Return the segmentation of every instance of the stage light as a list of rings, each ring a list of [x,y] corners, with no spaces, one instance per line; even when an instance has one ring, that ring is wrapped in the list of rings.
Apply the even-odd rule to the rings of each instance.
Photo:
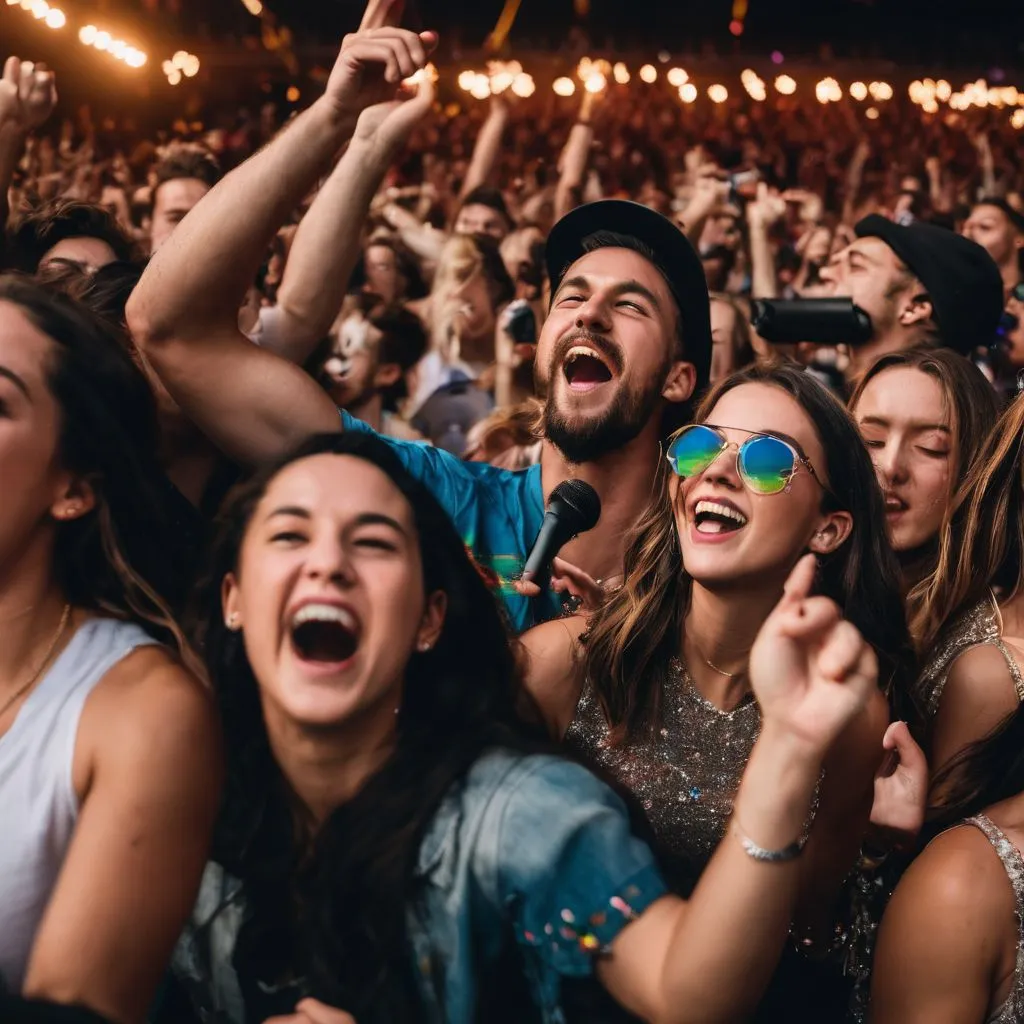
[[[145,65],[148,59],[147,54],[137,49],[133,49],[126,58],[126,63],[133,68],[140,68]]]
[[[868,89],[866,83],[859,81],[851,83],[849,90],[850,96],[857,101],[862,101],[866,99],[868,95]]]
[[[527,98],[533,95],[537,89],[534,80],[531,75],[525,73],[521,73],[516,75],[512,83],[511,88],[513,94],[521,98]]]
[[[473,70],[464,70],[459,75],[457,80],[459,87],[463,90],[468,92],[472,87],[475,80],[476,74]]]
[[[775,79],[775,87],[778,92],[783,95],[792,95],[796,90],[797,86],[795,81],[791,76],[783,74],[779,76]]]
[[[653,84],[657,79],[657,70],[652,64],[645,64],[640,68],[639,75],[642,81],[648,84]]]
[[[668,63],[672,55],[666,50],[661,50],[658,54],[657,58],[659,62],[663,64]]]
[[[574,82],[569,77],[560,77],[553,82],[553,91],[558,95],[564,97],[568,97],[574,94],[576,87]]]
[[[617,84],[624,85],[630,81],[630,74],[626,65],[623,62],[619,62],[614,65],[613,72],[614,79]]]
[[[181,71],[173,67],[171,72],[168,76],[168,82],[173,86],[175,86],[181,82],[182,78]]]
[[[89,46],[93,45],[98,34],[95,26],[91,25],[85,25],[79,32],[79,38],[81,43]]]
[[[487,99],[491,93],[490,81],[487,75],[481,74],[477,74],[469,91],[471,96],[479,100]]]
[[[744,26],[742,21],[733,18],[729,25],[729,30],[731,34],[737,37],[742,35]]]
[[[669,84],[675,88],[679,88],[688,81],[689,77],[685,69],[674,67],[668,71],[666,78]]]
[[[200,59],[194,55],[190,55],[184,64],[181,70],[185,76],[190,78],[196,76],[200,69]]]
[[[936,84],[936,98],[942,102],[948,102],[952,94],[952,89],[950,83],[945,80],[939,80]]]
[[[59,9],[53,8],[47,14],[45,20],[46,25],[52,29],[58,29],[63,28],[66,24],[66,15]]]
[[[510,88],[515,80],[515,75],[503,70],[493,75],[490,79],[490,89],[493,94],[498,95]]]
[[[576,70],[577,76],[581,82],[585,82],[594,70],[593,63],[589,57],[583,57],[579,62]]]
[[[867,118],[871,120],[876,120],[880,117],[879,112],[876,107],[869,107],[865,112]]]
[[[1019,130],[1024,129],[1024,108],[1015,110],[1011,118],[1011,124],[1013,128]]]
[[[691,81],[680,87],[679,92],[680,99],[685,103],[689,104],[694,102],[697,98],[698,94],[698,89]]]
[[[782,52],[778,50],[774,50],[771,55],[771,60],[773,64],[777,65],[781,65],[784,61],[784,56]]]
[[[815,91],[818,101],[823,104],[831,102],[838,102],[842,97],[842,91],[837,81],[834,78],[828,77],[816,83]]]
[[[263,6],[261,0],[241,0],[250,14],[257,17],[261,15],[263,10]]]
[[[585,82],[585,88],[588,93],[595,94],[601,92],[607,85],[607,78],[600,72],[594,70]]]
[[[172,63],[176,68],[181,69],[188,58],[189,54],[186,51],[180,50],[175,52],[172,58]]]
[[[39,20],[45,18],[49,10],[49,5],[47,0],[33,0],[30,9],[33,17]]]
[[[924,112],[931,114],[937,113],[939,109],[937,102],[932,98],[926,98],[921,105]]]
[[[111,44],[110,53],[117,59],[123,59],[128,49],[128,45],[122,40],[116,40]]]
[[[112,42],[112,38],[109,32],[103,31],[98,31],[93,44],[96,49],[102,51],[106,51],[110,46]]]
[[[881,82],[872,82],[869,87],[869,91],[873,99],[877,101],[886,101],[892,99],[894,94],[892,86],[888,83],[883,81]]]
[[[724,85],[716,83],[708,87],[707,94],[714,104],[720,104],[724,102],[728,99],[728,89]]]
[[[286,90],[286,100],[290,103],[295,103],[299,100],[301,95],[300,91],[296,86],[292,85]]]

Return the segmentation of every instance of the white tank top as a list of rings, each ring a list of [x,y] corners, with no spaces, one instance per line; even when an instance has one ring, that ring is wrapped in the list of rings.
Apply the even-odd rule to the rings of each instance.
[[[110,619],[93,618],[83,624],[23,704],[9,730],[0,737],[0,988],[19,994],[38,927],[56,883],[75,828],[79,806],[72,779],[73,760],[81,711],[89,694],[111,668],[138,647],[156,643],[139,626]]]

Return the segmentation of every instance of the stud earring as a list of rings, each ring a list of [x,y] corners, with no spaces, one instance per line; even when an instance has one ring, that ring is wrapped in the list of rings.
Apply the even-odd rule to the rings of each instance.
[[[420,653],[424,653],[430,650],[432,646],[431,642],[426,640],[422,640],[418,645],[418,650]]]
[[[239,621],[237,613],[233,613],[226,619],[226,625],[231,630],[236,632],[239,627]]]

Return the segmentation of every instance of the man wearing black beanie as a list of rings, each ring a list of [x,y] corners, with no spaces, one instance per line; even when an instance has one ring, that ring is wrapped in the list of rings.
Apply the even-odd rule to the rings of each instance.
[[[967,355],[994,342],[1003,306],[1003,282],[998,267],[982,246],[947,229],[918,221],[905,227],[878,215],[870,215],[855,225],[857,240],[834,256],[821,275],[835,297],[848,297],[870,317],[873,328],[871,340],[853,350],[847,377],[853,382],[881,355],[925,345],[952,348]]]

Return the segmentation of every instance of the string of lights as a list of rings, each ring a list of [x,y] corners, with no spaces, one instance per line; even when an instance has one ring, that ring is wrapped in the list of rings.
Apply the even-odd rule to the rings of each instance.
[[[910,99],[927,113],[936,114],[943,103],[954,111],[964,111],[972,107],[1013,108],[1011,123],[1016,129],[1024,129],[1024,92],[1014,87],[992,87],[982,78],[955,91],[947,80],[914,81],[909,88]],[[520,63],[490,61],[485,72],[467,68],[458,74],[457,82],[460,88],[475,98],[482,100],[510,89],[518,95],[529,96],[537,89],[533,78],[524,72]],[[625,63],[583,57],[577,66],[575,76],[558,76],[552,83],[553,92],[560,97],[572,97],[579,86],[594,95],[610,87],[610,82],[623,87],[631,81],[631,72]],[[885,81],[852,81],[845,91],[837,78],[828,76],[812,84],[814,96],[823,105],[840,102],[847,95],[858,104],[869,101],[873,104],[865,109],[865,116],[872,121],[880,116],[877,105],[889,102],[896,96],[892,83]],[[670,67],[664,75],[667,84],[677,91],[681,102],[689,104],[697,101],[701,92],[682,67]],[[740,82],[747,95],[756,102],[767,102],[769,84],[755,71],[747,67],[740,75]],[[784,97],[794,96],[800,87],[793,75],[777,74],[772,82],[775,92]],[[730,96],[729,87],[722,81],[706,86],[706,96],[715,105],[727,102]],[[637,76],[646,86],[656,85],[660,75],[658,68],[649,62],[638,69]]]
[[[45,24],[49,28],[56,30],[63,28],[67,22],[66,16],[62,10],[49,4],[46,0],[6,0],[8,6],[17,6]]]

